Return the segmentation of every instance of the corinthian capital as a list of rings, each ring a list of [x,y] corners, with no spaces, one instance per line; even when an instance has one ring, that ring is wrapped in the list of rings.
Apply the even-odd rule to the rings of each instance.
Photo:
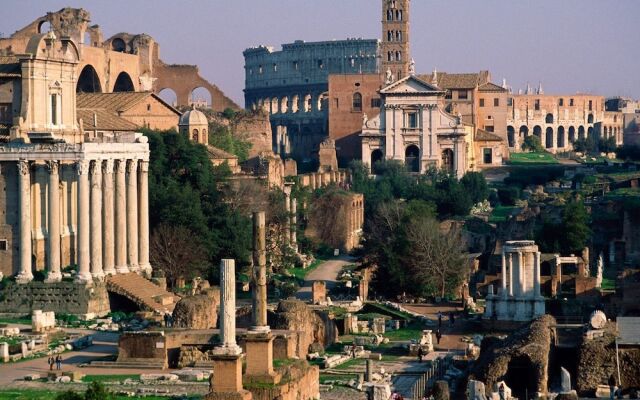
[[[116,172],[121,174],[125,173],[126,169],[127,160],[122,160],[122,159],[116,161],[116,165],[115,168]]]
[[[19,160],[18,163],[18,170],[20,175],[28,175],[30,171],[30,162],[26,160]]]
[[[80,175],[87,175],[89,171],[89,161],[87,160],[81,160],[76,163],[76,170],[79,176]]]
[[[131,159],[133,160],[128,160],[127,165],[127,172],[130,173],[134,173],[137,171],[138,165],[138,160],[136,159]]]
[[[95,160],[90,162],[90,174],[93,176],[97,176],[101,174],[102,170],[102,161],[100,160]]]
[[[139,165],[139,169],[141,172],[146,173],[149,171],[149,161],[141,160]]]
[[[46,161],[46,165],[50,175],[58,175],[59,171],[59,161]]]
[[[114,160],[112,159],[107,159],[102,163],[103,174],[112,174],[114,169]]]

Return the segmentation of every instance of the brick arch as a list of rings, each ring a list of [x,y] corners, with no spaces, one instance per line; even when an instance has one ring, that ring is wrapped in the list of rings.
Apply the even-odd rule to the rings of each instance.
[[[211,95],[213,110],[220,112],[227,108],[231,108],[238,111],[240,107],[223,93],[219,88],[200,76],[198,67],[193,65],[178,65],[154,64],[154,77],[157,79],[154,83],[154,93],[159,93],[160,89],[170,88],[176,93],[178,106],[187,106],[189,103],[189,97],[191,93],[195,88],[202,87],[208,90]]]

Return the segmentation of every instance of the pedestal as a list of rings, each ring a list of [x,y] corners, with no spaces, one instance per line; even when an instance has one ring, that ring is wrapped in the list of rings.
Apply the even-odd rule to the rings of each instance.
[[[498,300],[496,309],[497,317],[500,321],[501,320],[507,319],[508,315],[508,302],[507,298],[503,296],[503,297]]]
[[[534,299],[534,308],[533,313],[534,311],[534,317],[538,317],[544,315],[545,313],[545,302],[544,298],[540,296]]]
[[[270,331],[248,331],[246,338],[246,370],[245,377],[251,382],[257,382],[264,383],[277,384],[281,381],[281,376],[273,371],[273,342],[274,338]]]
[[[211,392],[206,397],[206,399],[227,400],[248,400],[252,398],[251,392],[244,390],[242,384],[242,353],[234,354],[236,350],[232,350],[225,348],[217,348],[213,357],[213,368],[214,372],[211,381]]]
[[[494,315],[494,301],[493,296],[487,296],[485,304],[485,308],[483,317],[486,319],[491,319]]]
[[[526,308],[526,301],[522,299],[516,299],[515,302],[515,312],[513,320],[518,321],[526,321],[530,319],[527,315]]]

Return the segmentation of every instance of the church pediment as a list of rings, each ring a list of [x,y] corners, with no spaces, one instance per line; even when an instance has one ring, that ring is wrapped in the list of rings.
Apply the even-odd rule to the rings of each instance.
[[[444,93],[441,89],[422,80],[412,75],[411,75],[387,86],[380,90],[380,94],[391,95],[414,94],[430,94],[435,95]]]

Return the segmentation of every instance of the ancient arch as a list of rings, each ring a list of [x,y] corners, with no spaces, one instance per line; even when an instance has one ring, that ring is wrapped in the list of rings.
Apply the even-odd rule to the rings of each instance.
[[[98,93],[102,92],[101,82],[97,73],[93,66],[88,63],[82,70],[79,76],[76,87],[76,92],[94,93]]]
[[[554,122],[554,118],[552,113],[548,113],[545,118],[545,123],[550,124],[552,124]]]
[[[275,97],[271,99],[271,114],[276,114],[279,112],[278,103],[278,99]]]
[[[539,137],[537,138],[541,139],[542,131],[541,127],[539,125],[535,125],[533,131],[533,135]]]
[[[197,143],[199,143],[199,130],[197,129],[193,129],[192,132],[192,140]]]
[[[442,163],[441,168],[446,171],[450,172],[454,171],[454,154],[452,149],[444,149],[442,152]]]
[[[587,136],[588,138],[592,138],[593,136],[594,131],[593,127],[589,127],[587,131]]]
[[[38,33],[42,34],[47,33],[52,29],[51,23],[47,20],[42,20],[38,25]]]
[[[575,140],[576,139],[575,134],[575,128],[572,126],[570,126],[568,130],[568,141],[571,143],[573,143]]]
[[[519,129],[519,134],[522,140],[528,136],[529,129],[526,125],[522,125]]]
[[[415,145],[409,145],[405,151],[405,166],[409,172],[420,172],[420,153],[419,148]]]
[[[125,53],[127,49],[127,46],[125,42],[122,38],[116,38],[112,40],[111,45],[111,50],[115,51],[116,52],[120,52]]]
[[[579,126],[578,131],[578,139],[585,139],[585,130],[584,126]]]
[[[312,97],[310,94],[306,94],[304,98],[304,112],[306,113],[311,112],[312,104]]]
[[[288,104],[289,100],[287,96],[284,96],[280,101],[280,111],[282,114],[286,114],[288,112],[289,108]]]
[[[205,106],[206,103],[206,108],[212,108],[212,96],[208,89],[204,87],[194,87],[190,93],[189,101],[190,105],[195,104],[201,106]]]
[[[557,144],[556,142],[557,148],[563,149],[566,146],[565,141],[565,129],[563,126],[559,126],[557,132]]]
[[[545,136],[545,147],[548,148],[552,148],[554,140],[553,139],[553,128],[549,127],[546,129]]]
[[[132,80],[128,73],[122,71],[118,76],[114,85],[113,92],[130,92],[135,91],[134,85]]]
[[[513,148],[516,144],[515,137],[515,130],[513,126],[508,126],[507,129],[508,146]]]
[[[384,160],[384,155],[382,151],[379,149],[377,149],[371,152],[371,170],[375,175],[376,171],[376,164]]]
[[[292,99],[291,110],[292,113],[297,113],[299,110],[299,95],[295,94]]]
[[[358,92],[353,93],[352,104],[352,111],[357,112],[361,112],[362,110],[362,103],[363,97],[362,99],[362,94]]]

